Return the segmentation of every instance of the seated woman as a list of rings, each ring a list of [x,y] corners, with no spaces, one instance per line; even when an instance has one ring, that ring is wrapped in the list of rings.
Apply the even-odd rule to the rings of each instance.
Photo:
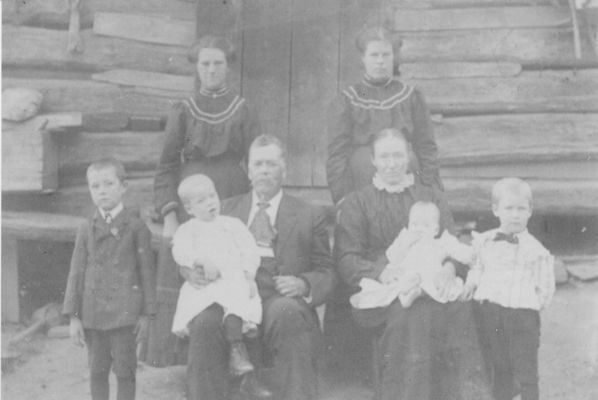
[[[394,128],[401,132],[407,140],[414,154],[411,167],[419,181],[427,186],[442,187],[438,172],[437,147],[427,106],[422,93],[417,89],[405,84],[393,77],[399,73],[398,64],[401,40],[382,27],[374,27],[363,30],[358,36],[356,42],[365,71],[363,80],[343,90],[331,107],[327,130],[329,140],[326,170],[333,201],[338,204],[346,194],[359,189],[370,183],[375,171],[371,164],[368,147],[372,136],[383,129]]]
[[[483,380],[480,355],[469,303],[454,302],[440,303],[427,296],[421,296],[414,301],[410,308],[404,308],[396,298],[389,306],[365,309],[351,309],[358,325],[375,330],[375,365],[377,372],[376,399],[389,400],[484,398],[488,390]],[[383,282],[390,282],[401,277],[401,271],[390,266],[385,252],[407,223],[411,206],[418,201],[429,201],[436,204],[440,212],[440,225],[450,232],[453,228],[453,220],[442,193],[434,188],[421,185],[407,172],[408,156],[407,141],[397,129],[386,129],[374,134],[371,145],[371,161],[376,171],[371,183],[360,190],[347,195],[340,207],[339,219],[335,234],[336,254],[340,277],[357,292],[361,280],[366,278]],[[452,265],[436,278],[436,286],[440,292],[450,289],[455,276],[455,269]]]

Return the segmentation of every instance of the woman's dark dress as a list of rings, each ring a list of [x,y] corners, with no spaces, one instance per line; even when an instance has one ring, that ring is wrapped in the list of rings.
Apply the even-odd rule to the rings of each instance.
[[[333,200],[336,204],[348,193],[357,190],[370,183],[374,172],[368,147],[371,137],[383,129],[395,128],[402,132],[410,144],[416,159],[412,166],[423,184],[442,188],[438,174],[437,149],[429,114],[424,98],[420,91],[399,81],[391,79],[383,83],[377,83],[366,77],[360,82],[347,88],[332,105],[328,125],[329,147],[328,145],[327,177]]]
[[[352,309],[353,315],[358,325],[375,330],[376,368],[379,373],[376,398],[384,400],[422,400],[487,398],[487,387],[483,378],[482,365],[470,304],[457,302],[441,304],[427,297],[420,297],[410,308],[404,309],[397,300],[388,307],[363,310]],[[361,278],[377,279],[388,262],[384,252],[408,222],[408,213],[412,204],[420,200],[435,201],[441,212],[442,226],[452,230],[452,217],[440,192],[430,187],[411,187],[401,193],[393,194],[378,190],[371,184],[358,191],[349,194],[341,205],[335,240],[337,262],[340,277],[356,291]]]
[[[244,99],[232,90],[226,88],[218,92],[200,91],[195,97],[175,104],[169,116],[165,131],[165,140],[155,177],[154,187],[155,205],[157,212],[163,216],[175,210],[181,223],[189,218],[180,203],[177,194],[178,183],[185,177],[199,173],[205,174],[211,178],[221,199],[245,193],[250,189],[246,171],[243,164],[250,144],[259,133],[259,125],[250,112]],[[184,362],[184,355],[177,347],[177,338],[170,331],[181,280],[175,263],[172,257],[169,243],[163,243],[159,256],[157,280],[157,295],[158,311],[150,335],[146,360],[150,365],[161,366]]]

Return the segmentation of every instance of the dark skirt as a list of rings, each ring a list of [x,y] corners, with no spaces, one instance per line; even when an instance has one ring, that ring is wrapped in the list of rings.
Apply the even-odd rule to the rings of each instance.
[[[353,315],[357,323],[363,327],[376,329],[374,340],[374,352],[376,375],[376,400],[417,400],[490,399],[489,391],[473,318],[471,304],[458,302],[443,304],[438,303],[429,298],[423,297],[414,302],[410,308],[404,309],[397,300],[388,307],[366,310],[353,310]]]
[[[157,272],[157,311],[155,320],[150,329],[147,352],[142,359],[148,364],[158,367],[186,363],[187,341],[179,338],[171,332],[172,322],[176,307],[180,287],[183,282],[171,252],[171,245],[169,241],[163,241],[159,249]],[[246,172],[236,157],[224,157],[220,156],[206,161],[196,161],[186,162],[181,169],[179,181],[188,176],[200,173],[209,176],[214,182],[216,190],[221,200],[230,197],[248,192],[250,187]],[[180,223],[190,219],[188,215],[181,206],[177,212]]]

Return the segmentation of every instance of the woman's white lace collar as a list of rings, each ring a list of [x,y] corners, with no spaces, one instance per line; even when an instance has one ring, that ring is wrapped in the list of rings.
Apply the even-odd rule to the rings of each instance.
[[[401,193],[407,188],[414,184],[414,175],[410,173],[406,174],[405,175],[402,181],[396,184],[391,185],[387,183],[376,173],[374,176],[372,181],[375,188],[381,191],[386,191],[390,193]]]

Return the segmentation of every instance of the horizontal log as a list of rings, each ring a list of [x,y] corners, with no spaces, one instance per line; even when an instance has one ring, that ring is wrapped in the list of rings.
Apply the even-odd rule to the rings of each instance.
[[[559,180],[560,179],[545,180],[528,179],[534,193],[534,212],[539,214],[595,215],[598,210],[598,180],[579,181]],[[70,188],[62,188],[56,193],[48,195],[20,195],[3,193],[3,210],[17,211],[58,213],[81,216],[89,215],[93,211],[87,187],[78,186]],[[491,209],[490,195],[492,186],[497,179],[466,179],[444,178],[445,190],[450,207],[454,212],[465,213],[488,213]],[[125,198],[125,204],[134,205],[144,210],[151,209],[152,193],[152,178],[129,180],[129,186]],[[328,188],[306,188],[286,187],[289,193],[298,195],[307,201],[326,206],[331,206]]]
[[[49,112],[78,111],[84,113],[93,113],[116,112],[132,115],[144,115],[159,116],[167,114],[172,105],[171,99],[137,93],[131,88],[121,88],[117,86],[98,82],[77,80],[29,79],[6,78],[2,79],[3,87],[23,87],[37,89],[43,93],[42,112]]]
[[[555,111],[560,112],[591,112],[598,111],[598,69],[593,70],[567,71],[525,71],[515,77],[499,77],[452,79],[425,79],[408,81],[420,88],[426,96],[433,112],[448,114],[453,113],[465,114],[470,113],[501,113],[505,112],[526,113]]]
[[[185,47],[158,45],[96,35],[90,30],[81,30],[81,36],[85,46],[85,52],[75,54],[67,52],[67,31],[5,25],[2,29],[2,60],[3,66],[53,68],[76,70],[99,71],[120,68],[125,68],[167,73],[192,75],[195,70],[194,66],[187,60]]]
[[[56,141],[58,146],[59,162],[58,166],[62,186],[66,185],[65,180],[85,183],[85,169],[95,159],[111,156],[123,162],[127,171],[147,171],[151,173],[156,166],[163,145],[164,133],[158,130],[157,132],[130,132],[108,133],[93,133],[83,132],[71,134],[56,135]]]
[[[49,131],[61,130],[67,128],[81,127],[83,122],[83,115],[79,112],[65,112],[63,113],[57,113],[39,114],[32,118],[34,119],[21,122],[2,121],[2,125],[3,129],[17,129],[25,124]]]
[[[57,214],[38,212],[26,212],[4,211],[2,214],[2,235],[12,238],[30,240],[65,242],[74,242],[78,228],[84,222],[84,218],[66,214]],[[152,245],[155,250],[159,249],[159,245],[161,238],[161,227],[157,224],[145,221],[152,233]]]
[[[528,160],[483,164],[441,165],[440,175],[444,179],[450,178],[459,179],[498,179],[511,176],[524,179],[567,180],[598,181],[598,152],[590,156],[586,155],[578,155],[587,158],[576,161],[566,161],[550,159],[544,161]]]
[[[491,76],[496,77],[515,76],[521,73],[521,65],[517,63],[507,62],[429,62],[425,63],[402,63],[400,66],[400,76],[404,79],[423,79],[456,78],[487,77]]]
[[[145,87],[175,91],[192,92],[194,87],[194,82],[195,78],[191,76],[183,76],[160,73],[126,69],[117,69],[91,75],[93,80],[127,86]]]
[[[554,5],[554,0],[390,0],[389,5],[396,8],[455,8],[478,7],[519,6],[541,6]]]
[[[450,30],[508,28],[541,28],[563,26],[572,22],[568,7],[489,7],[487,8],[433,9],[418,10],[400,9],[396,10],[394,16],[394,29],[398,31],[413,31]]]
[[[93,17],[96,12],[112,12],[135,13],[141,15],[167,17],[193,21],[197,5],[193,2],[182,0],[125,0],[83,0],[80,6],[80,18],[82,27],[92,27]],[[69,0],[35,0],[19,1],[18,7],[13,6],[16,0],[7,0],[3,2],[3,23],[21,24],[31,26],[50,27],[56,29],[67,29],[69,21]]]
[[[572,160],[587,159],[587,156],[598,153],[598,114],[565,114],[546,114],[498,115],[467,117],[445,118],[435,123],[434,126],[441,159],[443,165],[470,165],[480,163],[502,163],[527,161]]]
[[[188,46],[192,44],[195,39],[195,22],[193,21],[171,19],[162,17],[150,17],[133,14],[106,12],[96,12],[94,16],[93,30],[95,34],[135,40],[144,42],[169,45],[179,45]]]

